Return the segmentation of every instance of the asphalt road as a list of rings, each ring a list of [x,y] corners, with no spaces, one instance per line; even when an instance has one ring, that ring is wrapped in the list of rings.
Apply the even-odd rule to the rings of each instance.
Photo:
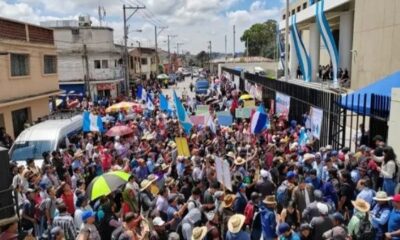
[[[165,96],[167,96],[168,95],[172,100],[173,92],[174,89],[179,97],[181,96],[185,88],[186,90],[186,91],[190,98],[191,98],[195,97],[195,93],[190,91],[190,84],[193,80],[193,85],[195,83],[196,79],[197,78],[193,78],[191,81],[191,77],[186,77],[184,81],[180,82],[179,82],[175,85],[169,85],[168,89],[163,88],[162,90]]]

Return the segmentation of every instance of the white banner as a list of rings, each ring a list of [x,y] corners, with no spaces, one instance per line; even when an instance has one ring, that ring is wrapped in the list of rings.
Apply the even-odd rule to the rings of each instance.
[[[311,118],[311,130],[312,136],[318,139],[320,139],[321,128],[322,124],[323,114],[323,110],[318,108],[311,107],[311,114],[310,112]]]
[[[215,161],[215,162],[217,177],[218,182],[219,182],[232,192],[232,187],[231,176],[230,167],[228,162],[224,161],[220,158],[216,158]]]
[[[284,117],[284,118],[288,119],[289,112],[290,106],[290,96],[277,92],[276,91],[276,96],[275,100],[276,104],[276,114],[283,115]]]

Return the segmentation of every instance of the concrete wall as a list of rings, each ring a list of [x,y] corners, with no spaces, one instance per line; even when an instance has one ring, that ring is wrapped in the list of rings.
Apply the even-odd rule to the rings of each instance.
[[[388,124],[389,128],[388,135],[388,145],[393,146],[394,150],[398,157],[400,153],[400,143],[398,139],[398,135],[400,132],[400,88],[393,88],[392,91],[391,105],[390,118]]]
[[[49,114],[49,103],[48,98],[47,96],[35,100],[23,102],[24,103],[15,104],[5,107],[0,107],[0,112],[3,116],[4,122],[4,126],[6,130],[7,133],[13,138],[15,138],[14,134],[14,130],[12,118],[12,111],[25,108],[29,109],[28,113],[30,114],[29,124],[34,122],[39,118],[45,116]]]
[[[29,54],[29,68],[30,74],[26,76],[16,77],[12,77],[11,75],[10,54],[6,55],[0,55],[0,101],[8,101],[17,98],[26,97],[41,94],[58,90],[58,78],[57,74],[44,74],[44,68],[43,59],[44,55],[56,55],[55,46],[44,44],[33,44],[21,41],[5,40],[0,39],[0,52],[20,53]]]
[[[221,75],[221,68],[223,67],[232,68],[239,67],[244,69],[249,72],[254,73],[254,67],[260,67],[264,69],[267,73],[269,72],[274,73],[274,74],[276,78],[276,74],[278,67],[278,62],[253,62],[251,63],[224,63],[218,64],[218,75]]]
[[[371,0],[364,0],[360,1],[355,1],[354,30],[352,63],[351,82],[351,89],[357,89],[376,81],[383,77],[392,73],[400,69],[400,50],[399,46],[400,38],[400,7],[400,2],[397,0],[387,0],[383,1]]]

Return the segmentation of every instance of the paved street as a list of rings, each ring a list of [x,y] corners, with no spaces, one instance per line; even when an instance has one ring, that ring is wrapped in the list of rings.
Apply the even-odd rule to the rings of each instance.
[[[186,89],[189,96],[192,98],[196,95],[195,94],[194,92],[190,92],[190,88],[189,87],[191,82],[193,81],[193,85],[195,83],[196,79],[196,78],[191,79],[191,77],[186,77],[184,81],[176,83],[178,84],[174,86],[170,85],[168,89],[162,88],[163,92],[167,97],[167,95],[171,97],[172,97],[174,88],[179,97],[182,93],[184,89]]]

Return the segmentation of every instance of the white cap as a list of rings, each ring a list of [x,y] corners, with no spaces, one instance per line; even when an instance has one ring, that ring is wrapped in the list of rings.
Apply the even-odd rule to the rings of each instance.
[[[158,226],[163,226],[165,224],[165,220],[164,222],[160,217],[157,217],[153,219],[153,225]]]
[[[324,215],[328,214],[329,209],[327,205],[323,203],[318,202],[317,205],[317,207],[320,213]]]

